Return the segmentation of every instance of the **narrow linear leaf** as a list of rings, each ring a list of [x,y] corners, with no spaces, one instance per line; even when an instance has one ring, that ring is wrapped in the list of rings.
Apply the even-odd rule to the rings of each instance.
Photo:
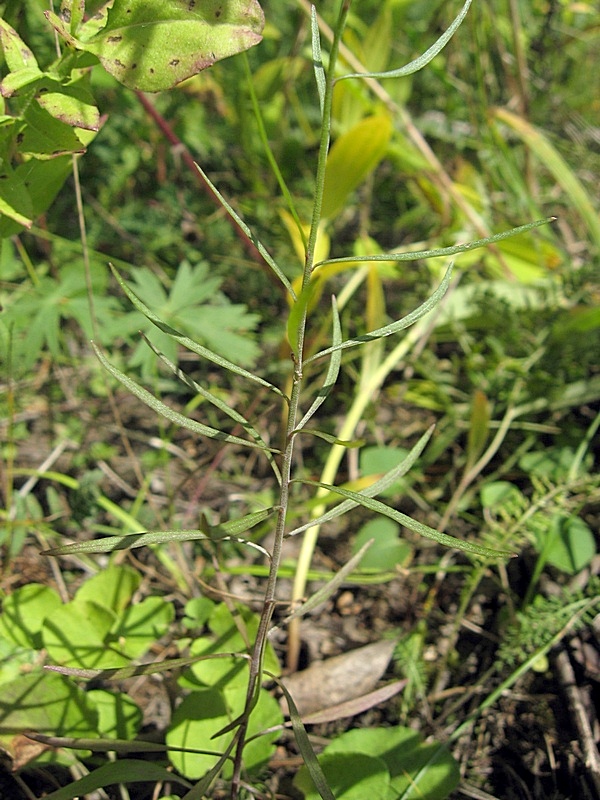
[[[98,358],[107,371],[123,384],[129,391],[153,410],[173,423],[181,427],[207,437],[232,444],[242,445],[248,447],[257,448],[279,452],[258,443],[251,442],[215,429],[191,419],[172,409],[115,367],[105,358],[97,346],[92,341],[92,346]]]
[[[297,426],[297,430],[301,430],[316,412],[328,396],[336,382],[338,377],[341,363],[341,352],[339,349],[333,351],[323,386],[314,401]],[[332,296],[332,346],[335,347],[339,346],[342,340],[341,324],[335,296]]]
[[[345,75],[337,80],[342,80],[352,78],[397,78],[409,75],[420,70],[428,64],[437,56],[450,40],[463,21],[473,0],[466,0],[459,14],[448,28],[431,47],[420,56],[403,67],[393,70],[381,72],[363,73],[354,73]]]
[[[283,397],[286,397],[276,386],[261,378],[197,343],[180,332],[167,325],[143,303],[141,299],[131,290],[113,264],[109,264],[111,270],[119,285],[135,307],[139,311],[160,330],[170,336],[185,348],[231,372],[263,386]]]
[[[62,666],[58,665],[45,665],[44,669],[50,672],[56,672],[63,675],[89,680],[96,679],[118,681],[145,675],[159,674],[170,670],[183,668],[197,663],[204,660],[236,657],[241,658],[248,658],[248,654],[230,653],[214,653],[207,655],[201,655],[171,659],[147,664],[132,665],[124,667],[89,669]]]
[[[287,625],[292,619],[304,616],[320,605],[335,593],[347,577],[358,565],[369,548],[373,543],[375,539],[371,539],[363,545],[357,553],[335,574],[333,578],[317,591],[305,602],[300,605],[290,614],[283,621],[282,625]]]
[[[280,680],[273,675],[269,675],[275,680],[282,691],[287,702],[292,727],[296,742],[309,773],[322,799],[323,800],[336,800],[328,784],[322,769],[308,737],[307,733],[292,696]]]
[[[255,246],[267,264],[279,279],[294,300],[297,300],[296,295],[291,284],[267,250],[246,223],[242,219],[210,180],[200,166],[196,162],[196,167],[204,179],[219,201],[241,230],[245,233]]]
[[[249,435],[267,451],[268,447],[259,433],[245,417],[236,410],[231,407],[220,398],[204,388],[190,377],[174,363],[170,361],[165,354],[158,350],[150,340],[146,336],[142,334],[144,340],[148,346],[167,367],[187,386],[243,427]],[[278,467],[272,454],[268,452],[267,455],[279,483],[281,483],[281,475]]]
[[[134,740],[78,738],[71,737],[51,736],[31,731],[25,731],[24,735],[36,742],[49,745],[56,748],[60,747],[70,749],[90,750],[94,752],[165,752],[170,749],[165,744]]]
[[[331,491],[352,499],[360,505],[370,510],[392,519],[410,530],[422,536],[433,540],[445,546],[489,558],[498,558],[513,557],[514,553],[508,551],[496,550],[467,541],[463,541],[449,535],[440,532],[396,510],[377,500],[367,497],[363,494],[316,481],[302,480],[301,482]]]
[[[239,534],[250,529],[266,519],[274,512],[275,508],[271,507],[222,524],[217,526],[211,526],[210,531],[195,529],[185,530],[153,531],[111,536],[96,540],[80,542],[60,546],[43,551],[41,555],[55,556],[79,553],[91,553],[110,552],[179,541],[210,540],[222,540],[235,537]]]
[[[413,324],[434,308],[444,295],[448,288],[452,271],[452,265],[450,265],[440,285],[428,299],[416,309],[403,318],[359,337],[348,340],[319,352],[307,359],[303,364],[307,364],[330,353],[372,341],[395,334]]]
[[[120,783],[155,782],[176,782],[186,787],[191,787],[190,783],[163,767],[144,760],[122,759],[106,764],[67,786],[46,795],[46,800],[69,800],[73,798],[89,794],[108,785]]]
[[[293,434],[309,434],[325,440],[330,444],[334,444],[351,449],[360,447],[365,444],[365,440],[361,439],[351,440],[342,440],[333,435],[326,432],[313,429],[303,428],[305,429],[296,429]]]
[[[434,428],[433,424],[420,438],[405,458],[397,465],[386,473],[378,480],[362,491],[361,495],[367,497],[374,497],[386,490],[395,483],[412,468],[423,451],[433,433]],[[286,538],[303,532],[311,527],[320,525],[337,517],[356,507],[360,504],[347,499],[322,515],[301,526],[294,529],[286,535]]]
[[[325,93],[326,87],[326,82],[325,73],[323,65],[319,30],[317,13],[314,5],[311,5],[311,20],[312,50],[313,64],[320,105],[321,117],[323,114]]]
[[[210,789],[213,783],[219,776],[234,747],[237,742],[237,736],[234,736],[226,749],[215,764],[193,787],[181,800],[204,800],[206,794]]]
[[[557,218],[552,216],[510,229],[510,230],[464,244],[429,250],[397,253],[377,254],[362,256],[350,256],[324,260],[315,264],[315,268],[329,264],[355,262],[375,262],[379,261],[384,262],[391,261],[395,262],[416,260],[453,255],[465,252],[519,235],[535,228],[554,222]]]

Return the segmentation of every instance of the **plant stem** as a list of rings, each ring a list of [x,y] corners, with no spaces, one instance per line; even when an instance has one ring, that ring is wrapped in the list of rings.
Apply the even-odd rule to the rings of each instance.
[[[296,423],[298,418],[303,380],[302,370],[307,313],[305,306],[298,329],[297,340],[297,356],[294,360],[292,388],[287,419],[285,446],[282,459],[280,493],[274,540],[269,571],[258,628],[252,651],[245,705],[238,732],[231,789],[232,800],[239,796],[243,752],[250,715],[257,701],[261,683],[262,667],[272,614],[275,606],[276,588],[284,540],[294,448]],[[322,131],[317,166],[311,226],[307,244],[303,280],[303,288],[309,283],[314,265],[314,256],[321,213],[326,164],[330,140],[331,112],[335,67],[340,41],[352,0],[342,0],[330,56],[323,107]]]

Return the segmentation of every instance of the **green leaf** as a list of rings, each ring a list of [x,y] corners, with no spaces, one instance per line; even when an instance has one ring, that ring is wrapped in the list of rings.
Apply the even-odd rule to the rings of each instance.
[[[275,261],[270,255],[262,243],[254,234],[248,226],[210,180],[207,175],[196,162],[196,167],[204,180],[218,200],[235,222],[240,229],[250,240],[268,265],[286,289],[292,299],[296,300],[296,295],[292,286],[287,278]]]
[[[240,424],[249,435],[258,443],[263,445],[266,451],[267,446],[259,432],[254,427],[245,417],[225,403],[221,398],[205,389],[199,384],[188,376],[165,356],[157,350],[149,340],[145,339],[146,343],[161,360],[181,381],[198,394],[223,412],[236,422]],[[279,483],[281,480],[280,470],[271,453],[266,453]]]
[[[409,455],[409,451],[401,447],[372,445],[361,449],[359,460],[359,466],[360,474],[364,477],[375,475],[387,474],[405,459]],[[396,495],[401,491],[405,491],[407,486],[406,482],[399,479],[397,482],[384,491],[379,493],[383,496],[391,496]]]
[[[187,429],[204,436],[224,442],[255,448],[268,449],[272,452],[277,452],[259,443],[251,442],[215,429],[191,419],[165,405],[153,395],[107,361],[97,346],[93,343],[91,344],[98,358],[107,371],[123,384],[130,392],[156,412],[178,426]]]
[[[129,605],[135,592],[139,587],[142,580],[141,575],[131,567],[125,566],[118,566],[113,564],[104,569],[83,583],[75,595],[75,602],[88,600],[104,607],[110,611],[119,614]]]
[[[489,558],[500,558],[513,556],[512,552],[496,550],[468,541],[463,541],[435,530],[390,507],[379,501],[369,497],[364,493],[360,493],[316,481],[303,480],[300,482],[329,490],[353,500],[360,505],[370,510],[392,519],[411,530],[442,545]],[[318,521],[311,521],[310,526],[316,525]]]
[[[583,520],[579,517],[556,514],[549,520],[545,530],[537,530],[537,549],[544,557],[546,562],[563,572],[572,575],[577,574],[593,560],[597,550],[593,533]]]
[[[337,800],[388,800],[389,794],[390,775],[384,761],[380,758],[360,752],[322,754],[318,760],[323,772],[326,782],[332,793],[327,797],[333,797]],[[294,779],[294,786],[303,792],[305,800],[319,800],[323,795],[316,789],[306,767],[302,767]]]
[[[221,751],[225,749],[231,738],[226,734],[213,738],[215,733],[228,725],[242,713],[245,703],[246,691],[244,686],[221,691],[216,688],[209,688],[190,693],[175,711],[166,738],[167,746],[181,748],[181,752],[171,751],[169,755],[173,766],[186,777],[194,779],[200,778],[218,762]],[[261,690],[258,701],[249,720],[248,736],[251,737],[264,729],[283,724],[283,717],[278,705],[268,692]],[[279,735],[278,730],[259,737],[248,743],[244,749],[244,765],[247,770],[259,769],[273,753],[273,742]],[[231,773],[231,767],[225,766],[225,774]],[[197,752],[183,752],[190,749]]]
[[[307,359],[303,364],[307,364],[317,359],[336,351],[359,345],[363,343],[372,341],[398,333],[413,324],[434,308],[446,292],[449,285],[452,269],[450,265],[440,285],[426,301],[420,306],[403,318],[380,328],[358,337],[348,340],[319,352]]]
[[[33,221],[49,208],[68,176],[72,171],[71,156],[64,156],[47,160],[29,159],[17,167],[14,171],[4,171],[5,178],[0,181],[0,213],[6,216],[0,220],[0,237],[5,238],[21,231],[23,225],[29,227]],[[18,210],[25,211],[25,217]]]
[[[110,268],[119,284],[136,309],[142,313],[153,325],[187,349],[229,371],[272,390],[281,396],[283,396],[280,390],[269,382],[231,362],[194,341],[184,334],[170,326],[149,308],[127,284],[113,265],[111,263]],[[158,284],[157,292],[164,298],[162,287]],[[156,280],[153,275],[151,280]]]
[[[77,136],[70,125],[57,119],[53,116],[36,101],[32,101],[27,107],[23,115],[26,126],[23,131],[19,147],[21,153],[40,159],[49,159],[68,154],[83,154],[86,148]]]
[[[308,434],[322,439],[330,444],[334,444],[351,449],[361,447],[365,443],[363,439],[347,440],[343,440],[333,435],[326,432],[314,429],[303,428],[301,429],[297,428],[294,433]]]
[[[196,639],[191,645],[190,652],[192,656],[203,656],[236,653],[248,653],[249,643],[254,641],[258,629],[259,617],[247,608],[239,607],[235,618],[225,604],[221,603],[212,612],[208,623],[211,634]],[[225,685],[246,687],[248,678],[248,660],[235,655],[222,658],[215,658],[202,661],[192,666],[179,682],[183,685],[194,688],[200,685],[208,686]],[[279,674],[281,669],[272,646],[269,642],[265,649],[264,668],[275,674]],[[245,631],[245,636],[240,633],[239,626]]]
[[[44,14],[58,33],[71,45],[96,55],[109,73],[129,88],[153,92],[166,90],[212,65],[216,61],[246,50],[259,42],[265,18],[256,0],[230,0],[225,4],[220,0],[185,0],[155,0],[151,4],[145,0],[115,0],[107,15],[105,26],[88,39],[77,38],[57,15],[49,11]],[[86,25],[76,33],[85,37]]]
[[[0,214],[16,222],[20,226],[30,227],[32,223],[32,208],[31,199],[22,176],[4,163],[0,171]],[[16,231],[10,229],[7,235],[11,235]]]
[[[339,80],[351,78],[397,78],[407,76],[422,69],[436,57],[450,40],[464,19],[473,0],[466,0],[459,14],[450,26],[428,50],[416,59],[399,69],[381,72],[355,73],[342,76]]]
[[[319,98],[321,115],[323,115],[325,93],[326,87],[326,79],[323,65],[319,30],[317,13],[314,5],[311,5],[311,31],[312,47],[313,65]]]
[[[96,709],[85,693],[74,683],[59,675],[47,672],[37,671],[30,674],[24,674],[12,682],[3,684],[0,699],[0,742],[10,750],[10,741],[14,735],[28,729],[59,735],[71,736],[92,737],[96,735],[98,717]]]
[[[109,785],[118,784],[153,782],[157,784],[174,782],[187,787],[191,787],[188,782],[162,767],[147,760],[120,759],[106,764],[91,772],[86,776],[75,781],[67,786],[46,795],[45,800],[70,800],[90,794]]]
[[[496,243],[555,221],[557,217],[547,217],[500,233],[464,244],[429,250],[359,256],[349,256],[325,260],[316,264],[314,268],[329,264],[368,261],[366,262],[386,261],[391,262],[410,261],[454,255],[472,250],[490,244]]]
[[[293,698],[284,683],[275,678],[279,687],[282,691],[287,702],[290,717],[296,743],[302,755],[306,770],[313,784],[317,789],[322,800],[336,800],[330,789],[320,763],[315,753]],[[298,775],[293,781],[297,785]],[[309,782],[308,787],[312,788]]]
[[[2,46],[6,63],[11,73],[24,68],[34,69],[38,68],[37,62],[33,53],[30,48],[26,45],[16,32],[4,19],[0,17],[0,43]]]
[[[436,742],[424,744],[420,735],[410,728],[399,727],[357,729],[349,731],[336,738],[325,750],[322,757],[323,761],[334,755],[359,753],[382,759],[391,777],[390,790],[386,796],[388,800],[423,800],[443,800],[457,787],[460,776],[457,763],[444,746]]]
[[[407,456],[378,480],[363,490],[360,494],[365,497],[374,497],[384,492],[393,485],[410,470],[424,449],[432,434],[434,429],[432,425],[413,447]],[[319,517],[305,524],[294,529],[288,533],[287,537],[299,534],[311,527],[322,524],[343,514],[360,504],[347,499]]]
[[[322,208],[322,218],[329,219],[335,217],[345,206],[349,195],[376,167],[385,155],[391,138],[393,128],[390,116],[385,113],[364,118],[335,141],[328,155],[325,174]]]
[[[139,533],[118,535],[90,541],[79,542],[60,546],[43,551],[43,554],[55,556],[76,553],[100,553],[161,544],[171,542],[222,539],[233,537],[250,529],[266,519],[274,512],[275,508],[271,507],[213,527],[209,533],[198,529],[143,532]]]
[[[361,562],[361,567],[365,569],[375,569],[385,571],[399,565],[405,564],[412,551],[412,547],[406,542],[399,538],[400,527],[394,522],[386,518],[379,517],[368,522],[359,529],[353,543],[353,552],[357,551],[367,542],[372,541],[371,547]]]
[[[297,425],[297,430],[303,429],[306,424],[326,399],[337,380],[339,373],[341,362],[341,350],[334,350],[331,357],[324,383],[310,407]],[[342,335],[339,314],[335,297],[332,295],[332,344],[334,348],[340,344],[342,340]]]
[[[115,693],[104,690],[96,689],[87,691],[87,696],[96,708],[98,713],[98,731],[102,737],[110,737],[127,740],[135,738],[141,726],[143,719],[142,711],[133,700],[123,693]]]
[[[116,647],[107,646],[110,632],[116,620],[116,615],[108,609],[91,601],[70,602],[57,609],[45,619],[42,631],[43,642],[51,659],[60,664],[88,668],[105,668],[126,666],[130,660]]]
[[[4,598],[2,602],[2,613],[0,617],[0,635],[18,645],[38,650],[42,649],[41,631],[45,617],[51,614],[63,604],[56,590],[41,584],[32,583],[16,589],[12,594]]]
[[[57,82],[43,81],[43,91],[38,91],[37,100],[40,106],[56,119],[72,128],[80,128],[93,131],[98,131],[100,126],[100,113],[95,105],[93,96],[89,90],[79,83],[66,86],[62,85]]]
[[[110,638],[122,653],[131,659],[137,659],[144,655],[154,643],[160,639],[167,631],[174,618],[175,613],[173,605],[160,597],[148,597],[140,602],[128,607],[118,619],[110,632]]]

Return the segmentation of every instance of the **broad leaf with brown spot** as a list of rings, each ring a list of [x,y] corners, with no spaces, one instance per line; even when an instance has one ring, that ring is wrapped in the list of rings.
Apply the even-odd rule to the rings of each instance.
[[[152,92],[167,90],[220,60],[248,49],[259,42],[264,24],[264,14],[255,0],[136,0],[116,0],[110,9],[106,3],[102,10],[90,20],[73,31],[70,16],[62,11],[60,16],[48,11],[44,13],[50,23],[66,42],[77,49],[89,52],[97,56],[107,72],[129,88]]]

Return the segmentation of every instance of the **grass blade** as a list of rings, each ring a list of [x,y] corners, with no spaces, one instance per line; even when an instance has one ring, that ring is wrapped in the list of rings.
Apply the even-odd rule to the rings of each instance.
[[[581,217],[585,222],[594,240],[596,246],[600,248],[600,217],[584,187],[567,163],[542,132],[520,117],[503,108],[497,108],[492,111],[497,119],[510,127],[523,141],[541,162],[552,174],[578,211]]]

